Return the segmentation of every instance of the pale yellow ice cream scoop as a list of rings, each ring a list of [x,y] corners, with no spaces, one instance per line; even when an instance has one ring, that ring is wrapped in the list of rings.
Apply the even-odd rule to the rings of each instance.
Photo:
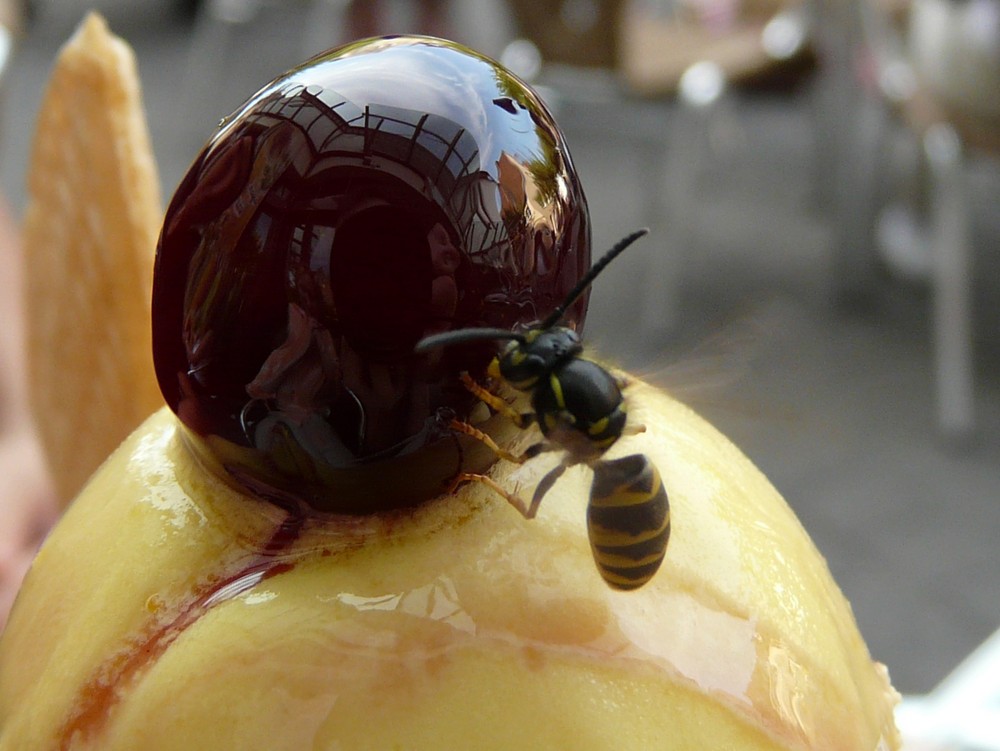
[[[898,748],[892,717],[895,696],[883,667],[871,661],[847,604],[801,525],[770,484],[736,448],[690,410],[640,382],[629,388],[633,413],[648,427],[643,435],[622,439],[622,451],[644,451],[660,468],[670,488],[673,531],[667,558],[654,580],[635,592],[615,592],[594,570],[584,524],[589,477],[583,468],[570,470],[547,496],[537,518],[528,522],[487,489],[476,485],[409,511],[289,529],[285,515],[220,483],[193,461],[175,417],[165,410],[148,420],[101,469],[48,540],[30,573],[0,647],[0,748],[213,749],[826,749],[870,751]],[[523,488],[532,482],[531,464],[517,471]],[[276,556],[268,552],[291,533],[296,538]]]

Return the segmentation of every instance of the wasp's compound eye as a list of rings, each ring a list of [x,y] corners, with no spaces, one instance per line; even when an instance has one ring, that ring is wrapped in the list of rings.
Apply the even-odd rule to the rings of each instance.
[[[154,354],[161,391],[184,425],[191,444],[228,477],[265,496],[298,499],[325,510],[359,512],[417,503],[435,495],[464,462],[444,415],[466,415],[471,399],[456,383],[456,372],[482,370],[493,353],[489,345],[453,348],[423,356],[413,355],[414,343],[433,333],[473,326],[524,328],[552,311],[590,265],[590,230],[586,202],[559,129],[533,91],[496,63],[448,41],[399,36],[358,42],[312,59],[266,86],[223,123],[184,177],[167,211],[158,247],[153,295]],[[583,302],[565,316],[570,325],[582,325]],[[389,468],[403,462],[407,472]]]

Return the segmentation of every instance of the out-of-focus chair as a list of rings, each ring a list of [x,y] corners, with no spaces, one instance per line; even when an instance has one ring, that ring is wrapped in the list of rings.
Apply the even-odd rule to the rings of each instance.
[[[653,230],[639,294],[642,330],[653,333],[669,330],[675,319],[684,248],[688,245],[691,220],[699,208],[698,178],[713,160],[717,137],[736,119],[730,92],[742,85],[804,71],[811,64],[806,6],[780,0],[508,0],[518,37],[501,56],[504,63],[540,88],[566,129],[616,140],[626,139],[641,156],[635,182],[643,219]]]
[[[841,173],[843,204],[840,218],[851,246],[843,249],[849,255],[869,241],[874,249],[879,237],[882,260],[903,273],[928,277],[932,291],[932,332],[937,422],[942,433],[949,438],[963,438],[974,429],[973,294],[973,260],[972,221],[967,169],[970,160],[995,159],[1000,153],[1000,0],[858,0],[860,26],[868,52],[863,69],[879,96],[883,112],[866,134],[857,121],[845,160],[856,166]],[[903,213],[894,204],[888,212],[878,203],[881,176],[875,167],[883,165],[888,132],[893,123],[902,123],[917,139],[926,185],[926,221],[906,221],[916,215],[916,206]],[[846,106],[841,110],[859,112]]]

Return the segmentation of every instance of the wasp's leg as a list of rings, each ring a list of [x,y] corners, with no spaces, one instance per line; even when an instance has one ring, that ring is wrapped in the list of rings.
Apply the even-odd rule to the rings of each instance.
[[[524,515],[528,519],[533,519],[536,515],[542,499],[548,492],[565,471],[568,466],[565,462],[561,462],[544,476],[539,483],[533,495],[531,503]]]
[[[610,372],[618,388],[623,391],[630,386],[632,381],[624,371],[614,370]]]
[[[520,455],[513,454],[500,447],[490,436],[483,431],[467,423],[452,419],[449,424],[451,429],[478,440],[482,442],[500,458],[518,464],[522,464],[538,455],[547,451],[554,450],[558,447],[543,441],[532,445]]]
[[[467,373],[463,372],[459,377],[466,389],[497,412],[504,415],[518,427],[523,429],[528,427],[537,420],[534,413],[521,413],[511,407],[508,403],[479,384]]]
[[[487,434],[481,430],[467,423],[456,420],[451,420],[449,425],[451,429],[480,441],[493,451],[499,458],[519,464],[523,463],[530,457],[514,455],[502,448]]]
[[[447,492],[449,494],[453,493],[458,486],[466,482],[477,482],[486,485],[501,496],[523,516],[527,519],[532,519],[537,509],[537,505],[533,500],[534,512],[529,508],[525,501],[515,494],[508,491],[487,475],[475,473],[460,473],[452,482]]]
[[[622,436],[630,436],[640,434],[646,432],[646,426],[641,423],[637,424],[627,424],[622,430]]]
[[[459,473],[448,488],[448,494],[453,493],[463,482],[478,482],[485,485],[507,500],[526,520],[534,519],[536,515],[542,499],[565,471],[568,465],[564,463],[560,463],[546,474],[539,483],[533,495],[530,505],[517,495],[508,491],[487,475],[475,473]]]

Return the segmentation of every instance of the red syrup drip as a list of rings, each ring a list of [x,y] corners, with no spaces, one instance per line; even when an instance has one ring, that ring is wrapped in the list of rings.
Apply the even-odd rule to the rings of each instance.
[[[181,607],[173,619],[165,621],[154,618],[145,631],[126,648],[104,662],[80,691],[75,712],[62,729],[59,738],[60,751],[68,751],[75,741],[93,740],[102,733],[113,709],[147,668],[156,662],[182,634],[215,606],[231,600],[265,580],[293,570],[295,562],[280,557],[300,535],[305,519],[302,514],[290,514],[278,527],[262,547],[234,573],[217,577],[209,584],[193,589],[190,601]]]

